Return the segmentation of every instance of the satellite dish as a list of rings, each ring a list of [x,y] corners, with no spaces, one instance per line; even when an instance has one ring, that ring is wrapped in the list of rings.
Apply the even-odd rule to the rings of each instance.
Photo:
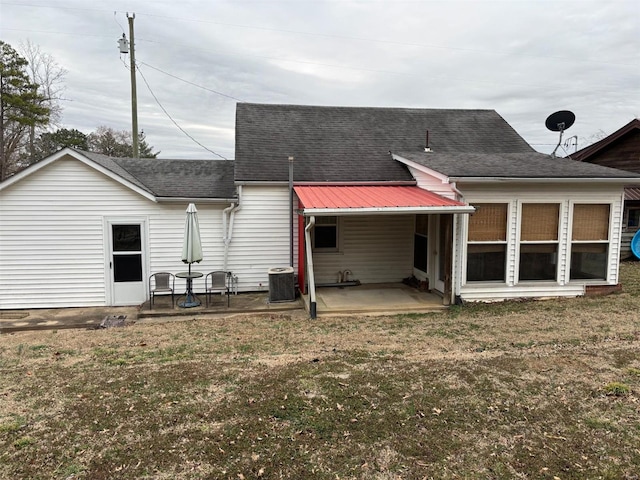
[[[562,110],[552,114],[545,120],[545,125],[548,130],[560,132],[560,135],[558,143],[551,155],[552,157],[556,157],[556,152],[562,141],[563,132],[572,126],[575,121],[575,115],[572,111]]]
[[[574,124],[575,120],[575,115],[571,111],[563,110],[554,113],[549,116],[546,120],[545,124],[547,129],[553,131],[557,131],[561,132],[569,128]]]

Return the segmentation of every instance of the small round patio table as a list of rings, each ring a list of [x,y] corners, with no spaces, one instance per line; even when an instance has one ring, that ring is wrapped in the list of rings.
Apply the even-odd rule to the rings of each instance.
[[[186,279],[186,288],[185,297],[184,301],[179,301],[177,305],[184,308],[188,308],[195,307],[201,305],[201,301],[197,297],[193,291],[193,279],[202,277],[204,273],[192,271],[190,272],[180,272],[176,274],[176,277]]]

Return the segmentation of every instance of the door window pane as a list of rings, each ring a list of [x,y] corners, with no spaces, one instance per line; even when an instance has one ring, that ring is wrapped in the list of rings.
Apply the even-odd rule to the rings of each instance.
[[[141,251],[141,244],[140,225],[112,225],[113,251],[116,252]]]
[[[114,282],[135,282],[142,281],[142,263],[141,254],[122,254],[113,256],[114,272]]]

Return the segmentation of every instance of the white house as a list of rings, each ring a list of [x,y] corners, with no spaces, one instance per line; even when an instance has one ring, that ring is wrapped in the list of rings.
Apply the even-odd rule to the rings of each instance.
[[[141,304],[148,298],[148,276],[153,272],[185,270],[180,258],[187,203],[197,204],[205,259],[197,267],[199,271],[230,270],[238,279],[238,291],[268,290],[270,268],[293,265],[300,289],[313,297],[318,286],[341,283],[391,283],[414,277],[442,296],[443,303],[513,298],[583,295],[590,288],[613,289],[617,287],[624,185],[640,184],[640,175],[586,163],[550,157],[536,152],[494,111],[239,104],[236,111],[236,161],[206,160],[118,159],[66,148],[0,184],[0,309]],[[194,283],[195,291],[203,291],[201,278]]]
[[[617,286],[624,184],[639,183],[638,174],[548,156],[534,151],[495,111],[238,104],[236,115],[236,184],[243,186],[243,195],[258,198],[265,192],[285,198],[288,191],[288,157],[293,156],[293,187],[298,201],[297,270],[301,289],[313,296],[316,285],[335,283],[344,272],[363,283],[398,282],[412,275],[443,295],[443,303],[529,297],[570,296],[582,295],[590,288],[613,289]],[[268,251],[283,250],[285,245],[271,244]]]

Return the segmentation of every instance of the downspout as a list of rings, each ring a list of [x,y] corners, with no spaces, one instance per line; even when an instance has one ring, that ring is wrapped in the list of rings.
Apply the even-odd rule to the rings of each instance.
[[[305,262],[305,218],[301,213],[298,216],[298,285],[301,294],[306,294],[306,285]],[[298,199],[298,206],[300,209],[300,203]]]
[[[289,165],[289,213],[290,247],[290,267],[294,267],[294,238],[293,215],[293,198],[294,194],[293,185],[293,165],[294,159],[293,155],[288,157]]]
[[[461,214],[453,214],[452,229],[452,262],[451,269],[452,283],[450,305],[455,305],[461,303],[460,295],[462,284],[462,273],[461,269],[462,261],[462,246],[458,244],[459,223],[461,220]],[[464,203],[464,196],[453,181],[450,185],[452,189],[457,196],[457,200]]]
[[[307,268],[309,287],[310,309],[310,313],[311,319],[315,319],[317,315],[317,310],[315,284],[313,262],[311,243],[311,231],[315,224],[315,216],[309,216],[309,222],[305,228],[305,241],[307,261]]]
[[[223,266],[223,271],[227,271],[228,263],[228,251],[233,235],[233,229],[235,214],[241,207],[242,186],[238,185],[238,203],[233,203],[228,207],[224,209],[222,214],[224,251]],[[227,217],[229,217],[228,224],[228,228],[227,225]]]

